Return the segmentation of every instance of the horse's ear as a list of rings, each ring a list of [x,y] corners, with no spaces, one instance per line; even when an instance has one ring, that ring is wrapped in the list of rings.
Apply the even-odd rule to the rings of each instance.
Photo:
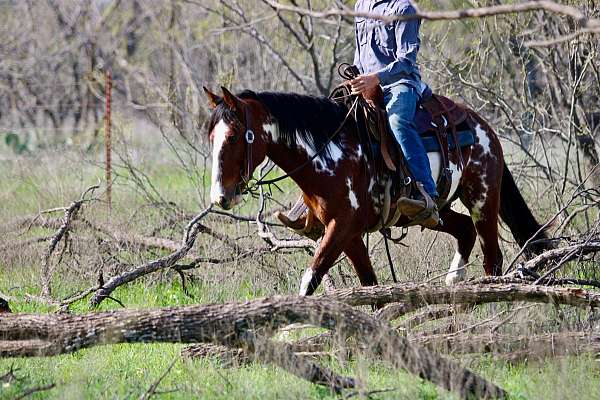
[[[241,109],[240,104],[240,100],[233,94],[227,89],[225,87],[221,87],[223,94],[223,99],[225,103],[229,106],[229,108],[235,111]]]
[[[222,101],[222,98],[217,95],[213,93],[207,88],[203,85],[203,89],[207,97],[209,104],[210,109],[215,109],[220,102]]]

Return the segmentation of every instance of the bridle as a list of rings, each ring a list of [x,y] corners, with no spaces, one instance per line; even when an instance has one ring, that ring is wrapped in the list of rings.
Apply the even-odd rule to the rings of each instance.
[[[266,177],[274,167],[270,168],[257,179],[253,181],[252,174],[252,149],[255,138],[255,134],[251,127],[249,105],[243,104],[244,114],[244,134],[246,159],[240,170],[241,182],[236,185],[236,192],[240,194],[254,193],[258,187],[265,185],[271,185],[281,181],[295,174],[311,163],[322,154],[332,141],[343,128],[351,115],[356,112],[361,96],[349,94],[350,95],[339,97],[331,97],[336,92],[335,88],[329,98],[338,103],[343,97],[354,97],[347,113],[337,129],[331,134],[321,148],[319,149],[303,163],[289,172],[276,178],[266,179]],[[355,78],[359,73],[355,66],[345,63],[338,65],[338,73],[345,81]],[[242,190],[240,184],[244,185]],[[343,84],[336,88],[343,86]]]
[[[240,173],[244,187],[239,193],[241,194],[252,193],[260,186],[267,185],[271,185],[290,177],[304,168],[321,155],[337,135],[342,129],[354,111],[358,102],[359,97],[357,95],[344,118],[336,130],[330,135],[325,143],[311,156],[303,163],[289,172],[276,178],[266,179],[272,168],[263,173],[261,177],[253,181],[252,176],[252,146],[255,140],[255,134],[251,128],[250,117],[248,110],[248,106],[244,104],[244,135],[246,151],[246,158]],[[239,188],[240,184],[236,187]]]

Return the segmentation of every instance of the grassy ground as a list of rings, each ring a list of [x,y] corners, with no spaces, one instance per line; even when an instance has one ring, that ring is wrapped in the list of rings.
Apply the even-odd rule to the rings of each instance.
[[[54,382],[57,387],[32,396],[33,398],[72,399],[86,398],[93,399],[139,398],[173,361],[174,367],[159,386],[157,398],[172,399],[203,398],[217,399],[242,398],[271,399],[284,398],[323,399],[336,397],[326,390],[296,378],[278,369],[255,364],[225,369],[214,360],[184,361],[179,356],[180,344],[103,346],[52,358],[0,360],[0,377],[12,368],[18,380],[0,382],[0,399],[10,399],[29,388]],[[37,229],[26,232],[8,223],[19,216],[36,214],[39,210],[67,205],[103,174],[93,157],[70,153],[47,153],[41,156],[25,157],[3,161],[4,179],[0,181],[0,216],[7,224],[1,232],[0,291],[18,299],[10,303],[14,312],[52,312],[52,306],[22,300],[25,294],[38,294],[40,290],[40,261],[46,245],[18,246],[21,240],[53,232]],[[117,290],[113,295],[129,307],[157,307],[244,300],[270,295],[296,293],[299,277],[309,261],[308,254],[298,252],[284,255],[276,254],[218,266],[204,266],[190,275],[190,297],[186,296],[177,277],[169,273],[157,274]],[[600,399],[600,365],[590,356],[582,355],[538,363],[509,364],[489,356],[465,357],[460,361],[503,387],[517,398],[561,399],[565,398]],[[376,361],[360,356],[352,362],[336,360],[325,361],[335,370],[358,377],[359,397],[421,399],[452,398],[449,394],[405,373],[395,371]],[[453,243],[448,238],[428,232],[421,234],[415,230],[407,238],[410,249],[396,248],[393,253],[400,278],[404,280],[424,280],[446,269],[453,254]],[[163,221],[165,215],[159,208],[149,207],[147,195],[132,183],[129,171],[117,169],[119,176],[115,190],[115,205],[109,222],[119,230],[147,233]],[[87,238],[73,238],[73,244],[55,273],[53,281],[54,297],[61,298],[95,283],[97,269],[107,262],[101,255],[102,249]],[[191,183],[190,174],[173,162],[152,162],[141,149],[142,156],[135,161],[164,198],[193,213],[202,208],[200,179],[195,180],[196,186]],[[217,218],[210,221],[211,225],[236,238],[240,246],[249,247],[260,245],[253,225],[228,223]],[[111,249],[122,262],[134,264],[159,256],[160,252],[126,249]],[[357,283],[348,264],[343,260],[334,270],[333,278],[340,287],[343,280],[350,286]],[[195,250],[213,255],[221,255],[225,248],[210,238],[200,238]],[[374,265],[382,282],[391,282],[384,256],[380,249],[373,252]],[[108,222],[105,204],[97,203],[84,210],[82,217]],[[164,228],[158,234],[178,241],[184,221]],[[289,201],[296,196],[290,186],[284,186],[285,193],[275,193],[276,198]],[[480,276],[482,268],[476,252],[470,274]],[[71,309],[75,312],[90,312],[87,302],[80,302]],[[236,211],[243,214],[257,209],[253,202]],[[117,304],[106,300],[99,309],[117,309]],[[540,315],[551,310],[541,306]],[[107,273],[122,268],[116,264]],[[511,252],[511,245],[504,245],[506,251]]]
[[[0,359],[0,375],[13,368],[19,381],[1,383],[0,398],[9,399],[29,388],[56,382],[57,388],[38,394],[33,398],[68,399],[93,399],[138,398],[175,361],[173,368],[159,386],[160,398],[171,399],[203,398],[210,399],[269,399],[290,398],[317,399],[336,398],[328,390],[315,386],[275,368],[256,364],[222,369],[217,360],[182,360],[179,354],[182,345],[161,344],[143,345],[136,344],[97,347],[72,354],[49,358],[21,359]],[[600,364],[591,356],[580,356],[539,363],[522,363],[515,365],[495,360],[489,356],[463,358],[462,362],[506,389],[517,398],[540,399],[557,399],[572,398],[575,389],[579,399],[597,399],[600,395]],[[449,394],[405,373],[395,371],[378,362],[359,357],[356,361],[342,363],[330,361],[329,365],[338,371],[359,377],[361,391],[391,390],[372,394],[373,398],[434,399],[453,398]],[[185,296],[177,282],[153,285],[135,284],[116,292],[115,296],[130,307],[157,307],[219,301],[222,297],[208,286],[196,285],[189,287],[195,299]],[[11,304],[14,312],[44,312],[46,308],[34,303],[18,302]],[[0,277],[0,288],[20,283],[12,280],[13,275],[3,273]],[[252,296],[240,288],[235,297],[241,300]],[[113,304],[106,303],[102,308],[118,308]],[[87,307],[80,307],[75,311],[82,311]]]

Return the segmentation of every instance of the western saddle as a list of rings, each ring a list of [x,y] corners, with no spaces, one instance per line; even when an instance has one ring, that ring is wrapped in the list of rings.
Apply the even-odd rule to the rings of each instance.
[[[465,107],[441,95],[434,94],[429,91],[423,97],[417,107],[415,123],[419,135],[423,137],[431,136],[436,138],[439,144],[441,161],[439,178],[436,183],[439,197],[437,206],[441,208],[447,203],[452,181],[452,172],[450,168],[450,157],[449,134],[454,145],[452,151],[459,169],[464,168],[465,164],[457,136],[458,128],[464,125],[472,131],[469,115]],[[397,182],[392,202],[401,197],[411,198],[417,190],[424,190],[415,183],[405,159],[390,130],[381,87],[377,86],[372,92],[364,94],[358,98],[354,115],[358,128],[361,143],[370,150],[372,139],[379,144],[380,154],[386,169],[409,184]],[[315,240],[322,236],[324,227],[309,210],[300,196],[293,208],[285,214],[276,211],[275,215],[283,224],[301,234]],[[357,98],[351,94],[349,80],[356,76],[358,71],[352,71],[349,66],[345,74],[341,74],[346,80],[333,91],[329,98],[344,103],[349,109]]]

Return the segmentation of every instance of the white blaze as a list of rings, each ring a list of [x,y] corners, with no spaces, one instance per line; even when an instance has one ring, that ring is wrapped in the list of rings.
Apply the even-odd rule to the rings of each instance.
[[[214,203],[218,201],[221,196],[224,196],[224,191],[222,183],[222,172],[220,166],[220,159],[223,146],[230,128],[222,119],[213,129],[214,134],[213,143],[212,165],[211,178],[211,189],[210,194],[211,202]]]

